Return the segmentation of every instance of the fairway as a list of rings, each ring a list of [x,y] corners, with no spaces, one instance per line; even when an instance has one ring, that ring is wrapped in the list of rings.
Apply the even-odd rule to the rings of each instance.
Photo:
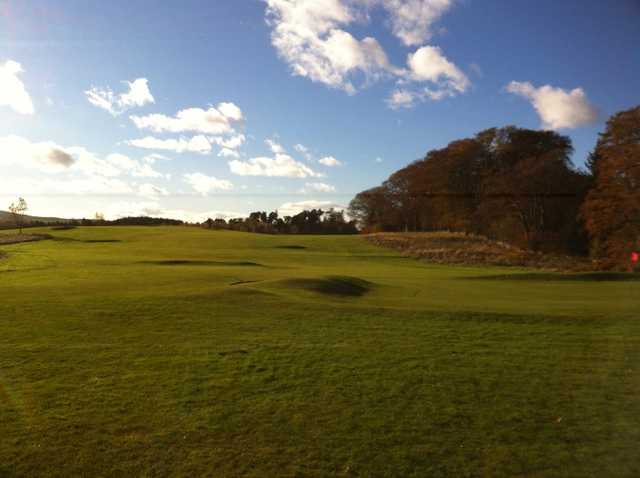
[[[0,313],[0,476],[424,476],[631,477],[640,475],[640,281],[624,275],[573,277],[517,269],[430,265],[375,246],[359,236],[273,236],[183,227],[91,227],[66,230],[39,229],[54,239],[0,247]]]

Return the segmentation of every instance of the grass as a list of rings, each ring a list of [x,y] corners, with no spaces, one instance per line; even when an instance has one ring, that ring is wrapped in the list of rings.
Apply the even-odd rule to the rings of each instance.
[[[359,237],[269,236],[179,228],[108,227],[42,231],[58,239],[0,247],[8,255],[0,260],[0,477],[10,476],[488,476],[568,477],[583,476],[631,477],[640,475],[640,322],[640,281],[605,280],[523,278],[504,280],[507,275],[537,274],[526,270],[429,265],[374,246]]]

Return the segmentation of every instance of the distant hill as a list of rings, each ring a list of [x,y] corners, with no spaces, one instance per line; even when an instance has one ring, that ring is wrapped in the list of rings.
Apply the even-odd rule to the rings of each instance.
[[[35,221],[51,223],[60,222],[67,222],[68,219],[59,218],[55,217],[44,217],[25,215],[25,223],[35,222]],[[13,222],[12,216],[9,212],[5,211],[0,211],[0,224],[4,224]]]

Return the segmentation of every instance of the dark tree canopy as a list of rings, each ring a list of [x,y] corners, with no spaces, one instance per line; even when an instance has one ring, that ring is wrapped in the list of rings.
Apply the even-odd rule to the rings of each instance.
[[[605,130],[600,136],[594,151],[591,155],[589,165],[593,173],[593,185],[582,208],[582,212],[591,241],[593,256],[609,258],[612,262],[621,264],[627,262],[631,251],[640,251],[640,106],[617,114],[609,119]]]
[[[454,141],[444,148],[428,152],[425,157],[394,173],[380,186],[358,194],[350,204],[349,213],[365,231],[424,231],[447,230],[482,234],[535,249],[562,250],[580,249],[584,243],[576,217],[589,183],[588,176],[572,167],[570,158],[573,148],[569,138],[550,131],[536,131],[511,127],[485,130],[470,138]]]

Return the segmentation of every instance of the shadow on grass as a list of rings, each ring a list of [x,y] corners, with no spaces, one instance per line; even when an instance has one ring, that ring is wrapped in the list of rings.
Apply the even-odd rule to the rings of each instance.
[[[55,226],[50,229],[54,231],[58,231],[71,230],[76,229],[76,226],[68,225],[64,225],[60,226]]]
[[[290,288],[300,289],[323,294],[336,296],[349,297],[360,297],[372,290],[374,284],[365,280],[359,278],[346,276],[330,276],[322,278],[306,278],[288,279],[283,283]]]
[[[495,275],[458,278],[465,280],[492,280],[554,282],[559,281],[601,282],[615,282],[640,281],[640,274],[613,272],[591,272],[589,273],[526,273]]]
[[[80,239],[64,237],[53,237],[52,240],[60,242],[75,242],[91,244],[115,243],[120,243],[124,241],[115,239]]]
[[[306,246],[296,245],[279,245],[281,246],[276,246],[277,249],[300,250],[304,250],[308,248]]]
[[[160,260],[158,261],[142,261],[138,263],[143,264],[165,266],[232,266],[247,267],[245,266],[254,267],[266,267],[261,264],[255,262],[245,261],[218,261],[196,260]]]

